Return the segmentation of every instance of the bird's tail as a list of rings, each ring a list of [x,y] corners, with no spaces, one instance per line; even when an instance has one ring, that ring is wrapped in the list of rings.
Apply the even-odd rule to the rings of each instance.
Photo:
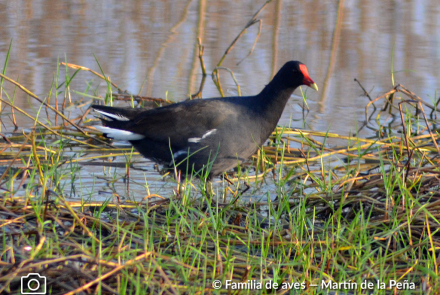
[[[102,122],[103,126],[92,126],[103,133],[105,137],[117,140],[126,140],[124,141],[140,140],[144,138],[144,136],[124,129],[124,125],[130,122],[130,120],[134,118],[138,112],[138,109],[126,108],[117,108],[105,106],[95,105],[90,106],[103,117],[99,117]]]

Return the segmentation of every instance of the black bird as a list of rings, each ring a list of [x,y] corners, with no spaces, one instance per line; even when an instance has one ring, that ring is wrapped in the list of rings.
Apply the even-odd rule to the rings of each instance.
[[[91,107],[103,116],[101,120],[104,126],[94,126],[108,138],[128,141],[145,157],[157,162],[163,163],[172,169],[175,164],[183,176],[192,173],[208,172],[208,178],[214,177],[236,166],[250,157],[268,138],[277,125],[287,102],[294,90],[301,85],[306,85],[318,91],[317,86],[309,76],[306,66],[298,61],[288,61],[278,72],[269,84],[258,94],[254,96],[238,97],[226,97],[190,100],[154,109],[146,109],[123,108],[95,105]]]

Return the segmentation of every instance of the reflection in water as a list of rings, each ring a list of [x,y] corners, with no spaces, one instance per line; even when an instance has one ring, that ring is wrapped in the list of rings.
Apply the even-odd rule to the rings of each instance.
[[[301,99],[291,99],[281,120],[281,124],[321,131],[329,130],[344,135],[354,131],[364,118],[364,107],[368,101],[353,78],[359,79],[372,96],[385,92],[391,88],[391,61],[393,57],[395,83],[401,83],[428,100],[434,97],[440,75],[440,26],[438,1],[430,0],[386,1],[379,0],[367,1],[354,0],[336,1],[274,0],[258,15],[262,22],[261,33],[253,53],[238,65],[248,53],[258,35],[258,24],[249,28],[228,55],[222,65],[233,70],[240,84],[243,96],[257,94],[282,64],[293,58],[307,64],[311,76],[323,91],[317,94],[308,92],[311,111],[306,119],[306,126],[302,124],[300,108],[297,104]],[[132,1],[128,2],[88,1],[61,1],[36,0],[32,1],[4,1],[0,3],[0,63],[5,60],[10,40],[14,42],[6,74],[41,97],[47,96],[54,80],[58,59],[90,68],[100,72],[94,54],[103,69],[119,87],[132,93],[155,97],[166,97],[172,100],[182,100],[198,90],[201,74],[198,58],[197,38],[201,39],[205,48],[204,59],[209,73],[214,69],[227,47],[265,1],[198,0],[176,1]],[[90,94],[105,95],[107,87],[104,82],[86,72],[79,72],[71,86],[71,90],[83,92],[91,82]],[[38,109],[38,103],[19,92],[15,101],[18,106],[35,113]],[[236,94],[236,88],[233,81],[226,72],[221,72],[221,80],[227,96]],[[218,91],[208,76],[202,97],[219,96]],[[20,127],[30,122],[18,114],[17,121]],[[13,94],[12,84],[3,83],[7,93]],[[61,86],[57,99],[62,102],[64,94]],[[72,101],[79,100],[82,96],[72,92]],[[364,129],[359,136],[369,136],[369,130]],[[60,72],[60,81],[64,80],[64,67]],[[54,92],[49,102],[54,103]],[[3,123],[11,127],[7,119]]]
[[[181,100],[197,90],[201,72],[198,63],[197,37],[201,38],[205,48],[205,60],[208,71],[213,69],[229,44],[265,1],[132,1],[128,3],[97,1],[56,2],[40,0],[36,1],[7,1],[0,5],[1,60],[4,61],[10,40],[13,39],[13,48],[7,71],[8,76],[19,79],[21,83],[40,96],[48,95],[58,59],[99,70],[94,58],[95,54],[104,70],[118,86],[134,93],[164,98],[166,91],[170,99]],[[275,0],[266,7],[258,17],[263,21],[261,35],[252,55],[236,66],[248,53],[258,33],[258,25],[251,27],[228,55],[223,64],[234,71],[245,95],[257,93],[286,60],[297,59],[308,65],[311,74],[320,86],[327,80],[327,90],[318,94],[311,93],[311,101],[325,97],[322,107],[311,103],[312,114],[307,121],[310,129],[325,130],[329,127],[334,132],[345,133],[352,129],[355,120],[363,117],[363,106],[366,99],[358,96],[361,92],[353,79],[357,78],[370,90],[377,93],[391,88],[390,64],[394,47],[395,82],[405,84],[416,92],[433,96],[439,75],[440,52],[439,5],[434,1],[339,1],[289,1]],[[105,85],[90,75],[81,72],[71,88],[82,92],[86,87],[86,81],[94,80],[94,86],[101,84],[100,94],[104,95]],[[220,95],[209,79],[203,94],[206,98]],[[234,83],[226,73],[221,78],[228,87],[227,96],[235,93]],[[339,3],[341,7],[341,35],[335,33]],[[287,123],[296,108],[293,102],[287,110],[282,122]],[[336,58],[333,71],[326,77],[333,53]],[[27,100],[19,93],[19,105],[26,108]]]

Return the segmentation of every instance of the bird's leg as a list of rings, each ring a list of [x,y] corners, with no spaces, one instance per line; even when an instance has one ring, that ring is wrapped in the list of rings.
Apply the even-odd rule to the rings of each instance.
[[[244,182],[244,185],[246,185],[246,188],[245,188],[239,192],[237,194],[233,200],[233,201],[230,202],[230,204],[234,204],[235,205],[239,198],[246,192],[250,189],[250,185],[246,182]]]
[[[245,181],[244,180],[244,185],[247,187],[243,189],[240,193],[240,195],[242,195],[250,189],[250,185]]]
[[[182,184],[181,177],[181,171],[178,171],[177,175],[176,176],[177,183],[176,194],[176,198],[180,200],[185,190],[185,186],[186,185]]]
[[[225,173],[223,174],[222,175],[222,179],[227,181],[229,185],[233,185],[234,184],[228,177],[226,173]]]
[[[212,200],[212,198],[215,194],[214,193],[212,182],[211,180],[206,180],[205,187],[205,192],[208,197],[209,195],[209,199]]]
[[[180,184],[179,189],[177,193],[177,198],[180,199],[182,198],[185,192],[186,186],[185,184]]]
[[[234,200],[230,204],[234,203],[234,205],[240,196],[241,196],[250,189],[250,185],[245,181],[244,180],[244,185],[247,187],[243,189],[236,194],[234,194]],[[222,176],[223,179],[227,181],[229,185],[234,185],[234,183],[228,178],[226,173],[225,172]]]
[[[227,181],[228,185],[226,188],[224,192],[223,199],[224,199],[224,203],[226,203],[226,199],[228,188],[235,197],[236,194],[228,187],[234,185],[234,184],[228,177],[226,173],[224,173],[221,175],[221,179]]]

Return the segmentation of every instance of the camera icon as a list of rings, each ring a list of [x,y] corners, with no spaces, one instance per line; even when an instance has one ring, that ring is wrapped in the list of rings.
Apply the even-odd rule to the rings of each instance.
[[[46,278],[45,276],[41,276],[37,273],[30,273],[26,276],[22,276],[21,279],[21,294],[46,294]]]

